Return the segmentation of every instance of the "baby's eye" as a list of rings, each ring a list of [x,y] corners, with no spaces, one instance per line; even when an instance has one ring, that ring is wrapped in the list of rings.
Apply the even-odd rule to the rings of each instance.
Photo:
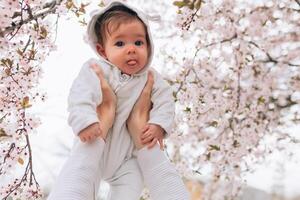
[[[124,42],[121,41],[117,41],[115,44],[115,46],[120,47],[124,46]]]
[[[136,46],[140,46],[144,44],[144,42],[140,40],[136,41],[135,44]]]

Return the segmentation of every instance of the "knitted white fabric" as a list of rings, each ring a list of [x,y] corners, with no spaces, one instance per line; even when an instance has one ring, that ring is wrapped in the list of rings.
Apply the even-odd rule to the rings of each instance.
[[[47,200],[91,200],[95,199],[98,192],[99,183],[98,177],[94,174],[99,174],[100,166],[100,162],[105,143],[104,143],[103,139],[98,138],[92,143],[83,143],[78,140],[75,144],[72,152],[70,156],[64,165],[56,181],[56,183],[49,196]]]
[[[175,168],[173,164],[169,161],[164,152],[159,149],[159,144],[149,150],[146,146],[137,152],[137,160],[141,168],[142,173],[144,178],[144,182],[146,186],[150,192],[150,196],[152,200],[189,200],[189,195],[187,190],[181,178]]]

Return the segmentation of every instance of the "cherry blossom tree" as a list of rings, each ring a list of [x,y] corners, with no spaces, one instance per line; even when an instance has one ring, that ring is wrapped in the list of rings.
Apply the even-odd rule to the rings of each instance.
[[[161,71],[173,88],[176,105],[176,126],[167,143],[167,153],[185,177],[209,175],[205,188],[204,199],[233,199],[239,194],[243,180],[243,174],[253,169],[253,164],[262,162],[270,153],[279,150],[286,150],[287,145],[300,142],[284,131],[286,127],[299,122],[300,84],[300,2],[296,0],[258,0],[254,1],[228,0],[220,0],[204,1],[200,0],[164,1],[155,2],[138,0],[132,0],[128,3],[135,3],[148,13],[157,13],[161,15],[162,20],[153,26],[154,39],[158,41],[154,65],[162,66]],[[49,53],[56,49],[55,41],[58,17],[71,13],[75,15],[81,25],[86,25],[84,17],[86,4],[77,5],[71,0],[59,0],[50,2],[42,0],[1,0],[0,5],[0,118],[0,177],[10,176],[16,168],[23,167],[25,172],[19,177],[14,176],[13,180],[6,185],[1,184],[0,197],[4,199],[41,199],[42,193],[33,171],[30,135],[40,123],[39,117],[31,114],[29,109],[38,101],[45,100],[45,95],[38,87],[42,72],[41,65]],[[100,1],[100,6],[107,2]]]
[[[36,102],[45,100],[45,94],[39,90],[38,86],[42,73],[41,65],[50,52],[56,49],[55,42],[58,18],[70,12],[75,14],[81,24],[86,24],[82,16],[85,12],[85,4],[77,6],[70,0],[63,1],[27,0],[3,0],[0,4],[0,97],[1,101],[0,106],[0,173],[1,181],[5,182],[5,178],[13,176],[13,179],[7,185],[1,184],[0,195],[1,199],[39,199],[42,195],[41,191],[33,170],[32,154],[30,142],[30,135],[35,132],[36,127],[40,124],[39,116],[35,116],[30,113],[30,109]],[[15,169],[22,167],[24,173],[19,177],[15,174],[12,175]]]
[[[289,144],[300,143],[283,130],[295,122],[299,124],[300,82],[300,2],[290,0],[282,1],[235,1],[223,0],[217,1],[174,1],[174,3],[178,8],[177,23],[182,31],[179,36],[182,40],[183,55],[178,58],[178,54],[169,51],[165,54],[174,67],[178,65],[178,72],[168,80],[174,87],[174,97],[177,104],[176,127],[174,136],[171,140],[171,144],[175,150],[173,158],[184,171],[191,169],[196,173],[202,174],[209,167],[211,176],[205,187],[205,199],[232,199],[238,195],[243,181],[242,174],[253,170],[253,164],[262,162],[267,155],[275,151],[286,149]],[[181,135],[181,139],[175,138],[177,134]]]

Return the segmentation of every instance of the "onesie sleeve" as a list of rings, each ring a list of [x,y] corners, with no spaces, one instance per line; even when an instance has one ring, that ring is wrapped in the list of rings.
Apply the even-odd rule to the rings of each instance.
[[[149,123],[160,125],[165,131],[166,136],[168,136],[171,132],[173,126],[175,113],[175,103],[173,99],[172,92],[172,90],[169,84],[162,78],[160,74],[152,69],[151,69],[154,73],[154,83],[152,91],[151,100],[153,104],[153,106],[150,112],[150,118],[148,122]]]
[[[98,105],[102,102],[102,95],[101,90],[100,81],[94,71],[89,67],[89,60],[83,66],[80,71],[78,75],[73,82],[70,91],[68,98],[68,110],[69,114],[68,119],[68,123],[71,127],[75,135],[78,135],[80,131],[92,124],[99,121],[97,115],[96,109]]]

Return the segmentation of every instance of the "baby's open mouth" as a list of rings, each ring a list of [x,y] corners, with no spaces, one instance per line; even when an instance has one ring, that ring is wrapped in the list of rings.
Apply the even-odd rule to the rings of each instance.
[[[128,60],[127,63],[129,65],[134,65],[138,62],[135,60]]]

